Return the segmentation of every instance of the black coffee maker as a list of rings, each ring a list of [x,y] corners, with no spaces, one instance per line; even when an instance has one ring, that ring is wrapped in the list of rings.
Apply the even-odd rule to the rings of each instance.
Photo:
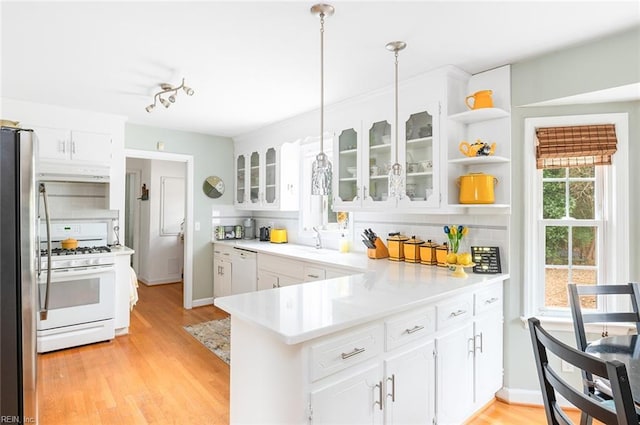
[[[260,227],[259,232],[259,240],[262,241],[269,241],[270,239],[270,227]]]

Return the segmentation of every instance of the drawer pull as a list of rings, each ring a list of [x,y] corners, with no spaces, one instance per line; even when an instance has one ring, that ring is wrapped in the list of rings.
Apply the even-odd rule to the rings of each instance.
[[[492,297],[492,298],[485,300],[484,304],[487,305],[497,302],[500,299],[497,297]]]
[[[310,274],[306,275],[311,278],[318,279],[319,277],[319,275]]]
[[[451,312],[449,316],[450,317],[456,317],[466,313],[466,310],[458,310],[454,312]]]
[[[410,329],[405,329],[405,333],[410,334],[412,334],[425,328],[421,325],[417,325]]]
[[[354,347],[353,351],[352,351],[348,353],[341,353],[341,358],[344,360],[364,352],[365,350],[365,348],[356,348]]]
[[[378,381],[380,382],[374,386],[374,388],[378,387],[379,396],[379,400],[374,402],[374,407],[376,404],[379,405],[379,410],[383,410],[383,383],[382,381]]]

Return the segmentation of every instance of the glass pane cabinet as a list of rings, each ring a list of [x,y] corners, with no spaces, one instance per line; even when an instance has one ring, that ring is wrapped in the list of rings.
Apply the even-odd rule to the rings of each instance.
[[[253,152],[250,157],[250,202],[253,204],[260,202],[260,179],[260,162],[259,160],[260,156],[258,152]]]
[[[381,121],[373,124],[368,131],[368,159],[367,170],[363,172],[367,177],[364,189],[363,187],[365,202],[378,202],[387,200],[389,180],[388,175],[389,171],[395,160],[394,153],[391,143],[391,124],[386,121]]]
[[[404,161],[406,182],[406,196],[400,202],[434,202],[434,197],[435,179],[434,167],[438,166],[437,157],[434,153],[434,139],[433,116],[427,111],[412,113],[405,122],[405,135],[403,143]]]
[[[236,161],[236,195],[235,200],[236,204],[243,204],[246,200],[245,195],[246,191],[245,191],[246,159],[244,155],[238,155]]]
[[[359,171],[358,142],[358,134],[355,129],[349,128],[341,132],[338,137],[338,159],[337,168],[338,174],[337,197],[337,202],[351,202],[355,200],[360,196],[358,193],[359,189],[358,178]]]
[[[268,204],[273,204],[276,200],[276,189],[277,159],[276,152],[275,148],[270,148],[266,151],[265,160],[265,177],[264,200]]]

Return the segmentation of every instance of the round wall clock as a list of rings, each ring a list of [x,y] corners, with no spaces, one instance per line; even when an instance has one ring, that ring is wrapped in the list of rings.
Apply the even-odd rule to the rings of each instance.
[[[217,176],[210,176],[205,179],[203,186],[203,191],[208,197],[213,198],[218,198],[222,196],[224,192],[225,188],[223,180]]]

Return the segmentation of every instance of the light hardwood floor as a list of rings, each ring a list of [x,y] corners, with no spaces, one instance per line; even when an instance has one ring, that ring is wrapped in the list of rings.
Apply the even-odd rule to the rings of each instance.
[[[117,337],[112,341],[38,355],[38,398],[40,425],[63,425],[86,424],[96,425],[173,424],[227,424],[229,419],[229,367],[184,330],[182,326],[225,317],[226,313],[212,306],[201,307],[188,310],[182,309],[182,283],[148,287],[140,284],[138,305],[132,310],[130,335]],[[543,408],[520,406],[495,402],[467,423],[471,425],[541,425],[546,423]]]

